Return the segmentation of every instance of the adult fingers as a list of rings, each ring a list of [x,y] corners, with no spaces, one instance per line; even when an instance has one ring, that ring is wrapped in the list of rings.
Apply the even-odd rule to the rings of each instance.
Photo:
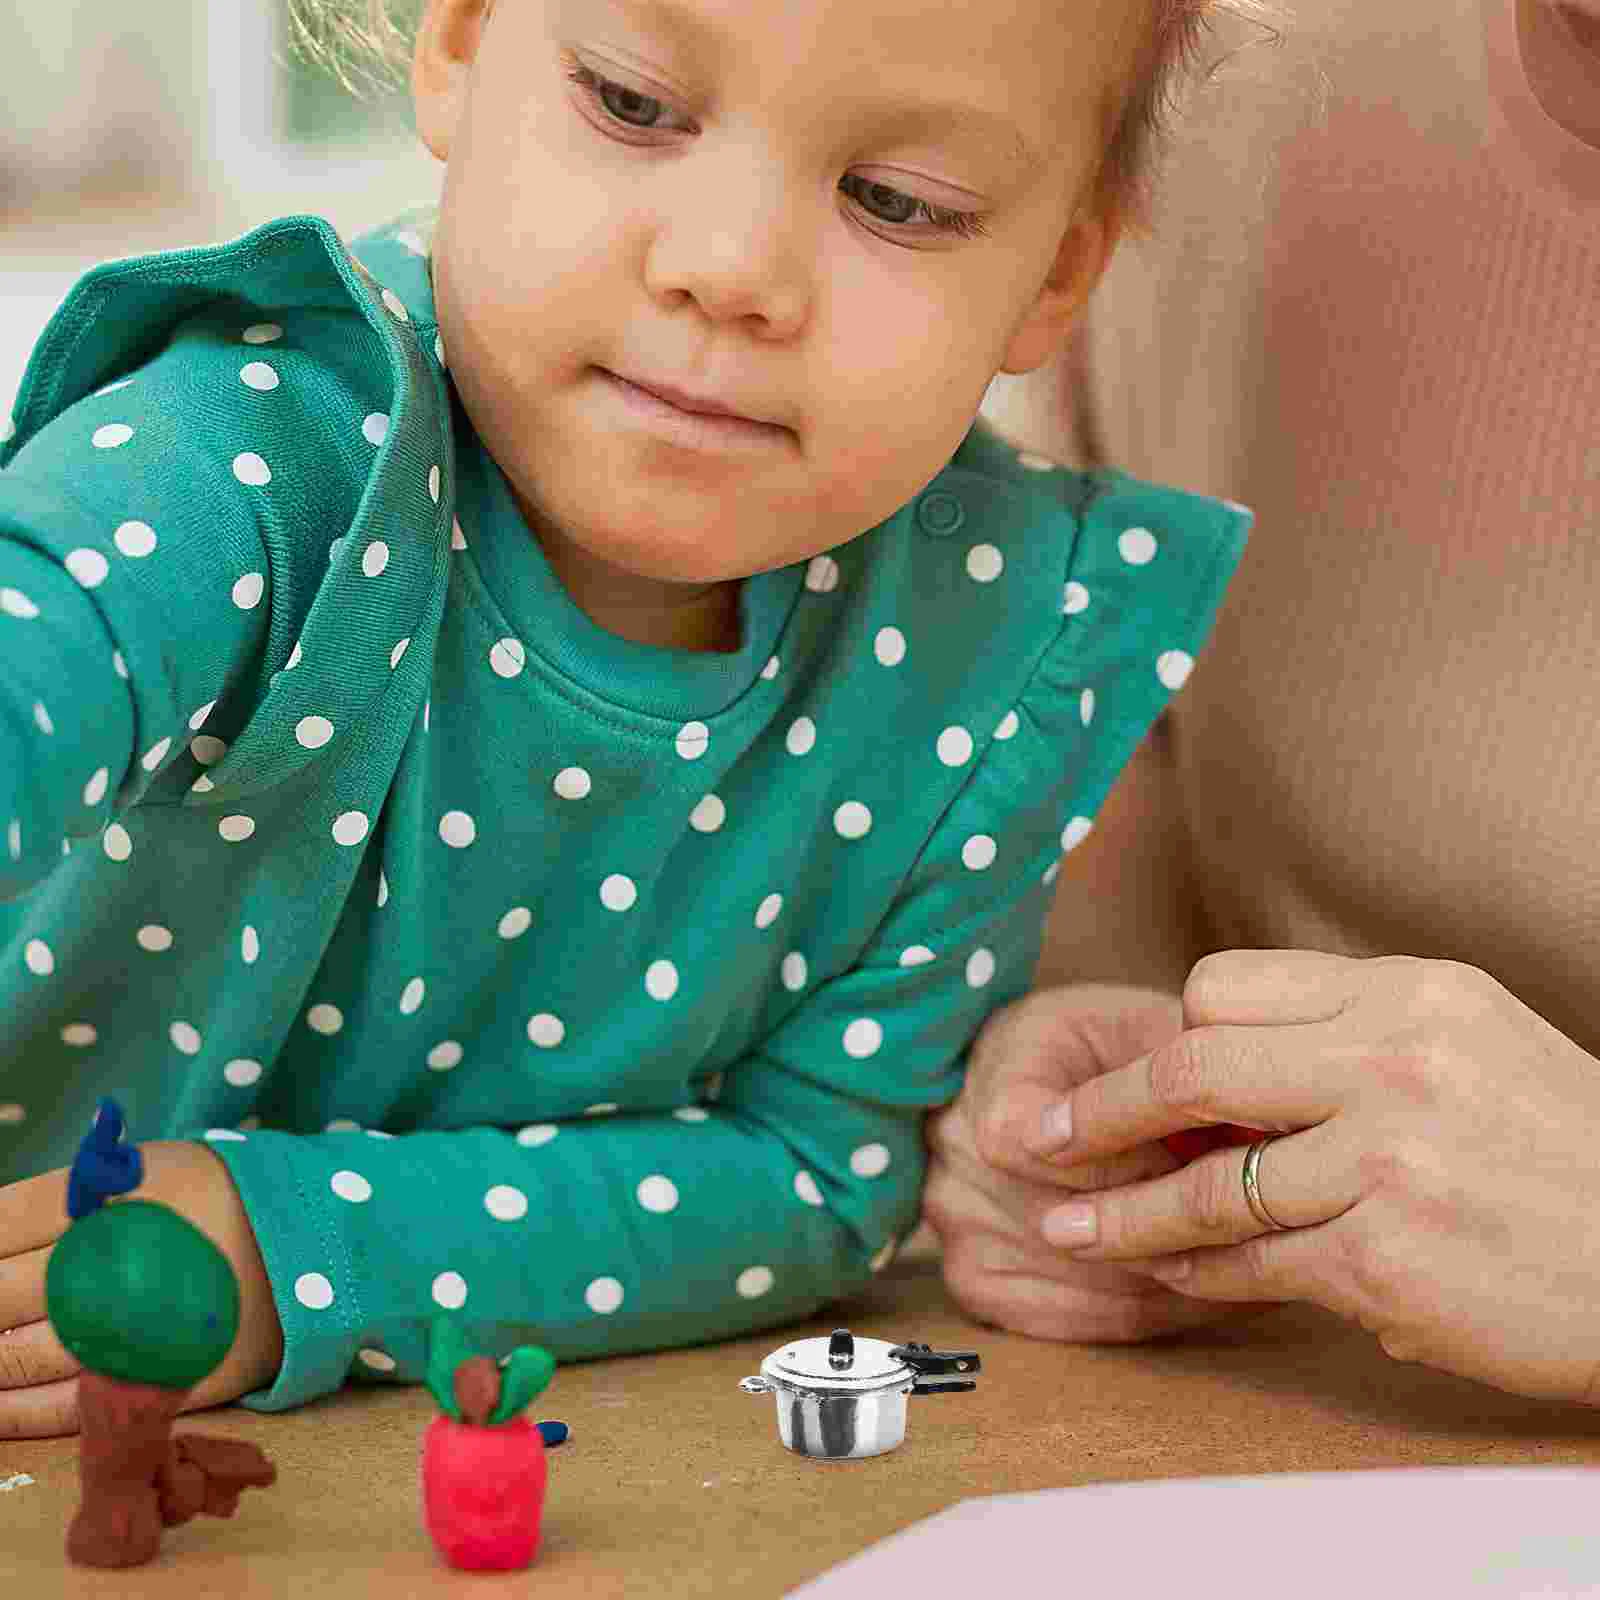
[[[1043,1129],[1045,1113],[1073,1089],[1174,1038],[1182,1024],[1179,998],[1163,991],[1119,985],[1079,984],[1034,991],[991,1017],[970,1049],[962,1097],[982,1160],[999,1170],[1039,1184],[1061,1185],[1062,1162],[1049,1160]],[[1094,1155],[1118,1155],[1141,1140],[1116,1148],[1102,1146]]]

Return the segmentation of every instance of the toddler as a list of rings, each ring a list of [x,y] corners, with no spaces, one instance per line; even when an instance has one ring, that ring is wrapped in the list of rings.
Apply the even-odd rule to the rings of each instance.
[[[359,1382],[422,1382],[429,1320],[451,1309],[486,1353],[537,1343],[564,1362],[729,1339],[806,1318],[872,1280],[918,1221],[925,1114],[957,1096],[966,1050],[989,1014],[1030,989],[1060,854],[1081,842],[1113,780],[1192,667],[1244,548],[1251,514],[1236,504],[1017,452],[978,413],[995,373],[1028,373],[1058,354],[1125,228],[1142,231],[1160,99],[1217,8],[1202,0],[426,0],[411,49],[417,132],[446,168],[441,199],[351,243],[315,214],[273,220],[230,243],[104,263],[80,279],[37,343],[0,449],[0,1180],[0,1328],[13,1328],[0,1434],[72,1431],[71,1362],[43,1321],[47,1244],[66,1227],[63,1175],[103,1093],[119,1098],[167,1202],[230,1242],[244,1297],[235,1354],[200,1400],[278,1412]],[[333,0],[298,0],[310,38],[334,38]]]

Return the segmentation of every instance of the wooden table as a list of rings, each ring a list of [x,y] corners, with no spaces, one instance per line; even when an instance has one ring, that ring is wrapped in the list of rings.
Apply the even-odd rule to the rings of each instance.
[[[1058,1346],[973,1325],[946,1299],[935,1250],[924,1234],[863,1296],[808,1323],[728,1344],[562,1367],[527,1415],[566,1420],[573,1437],[551,1453],[543,1550],[522,1574],[460,1574],[440,1565],[420,1521],[417,1462],[421,1432],[437,1412],[425,1387],[345,1391],[289,1413],[266,1416],[233,1407],[185,1416],[179,1425],[256,1441],[278,1465],[278,1485],[245,1494],[232,1521],[202,1518],[166,1532],[157,1562],[123,1572],[74,1570],[64,1562],[63,1534],[77,1503],[76,1438],[0,1442],[0,1483],[19,1471],[37,1480],[0,1495],[0,1592],[33,1600],[114,1595],[120,1600],[209,1600],[213,1596],[411,1600],[411,1596],[661,1597],[776,1597],[900,1529],[968,1497],[1097,1482],[1426,1465],[1600,1465],[1600,1411],[1529,1400],[1389,1359],[1366,1332],[1307,1306],[1285,1306],[1226,1330],[1131,1346]],[[848,1325],[856,1334],[979,1350],[984,1366],[976,1393],[910,1400],[906,1441],[889,1454],[852,1463],[797,1458],[778,1444],[773,1400],[737,1387],[779,1343]]]

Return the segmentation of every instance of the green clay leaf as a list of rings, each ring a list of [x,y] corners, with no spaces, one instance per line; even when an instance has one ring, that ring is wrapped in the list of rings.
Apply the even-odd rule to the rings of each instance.
[[[490,1424],[503,1423],[520,1414],[551,1381],[556,1363],[551,1353],[542,1347],[531,1345],[518,1347],[512,1351],[501,1373],[501,1399],[489,1419]]]
[[[476,1355],[455,1321],[445,1315],[435,1315],[429,1326],[429,1353],[425,1376],[425,1382],[442,1412],[456,1421],[461,1421],[460,1411],[454,1396],[454,1374],[458,1365]]]

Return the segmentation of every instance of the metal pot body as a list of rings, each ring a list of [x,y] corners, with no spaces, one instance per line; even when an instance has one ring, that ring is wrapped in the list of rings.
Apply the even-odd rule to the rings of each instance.
[[[779,1432],[783,1445],[797,1454],[817,1459],[840,1460],[872,1456],[896,1448],[904,1438],[906,1422],[906,1400],[913,1383],[907,1382],[904,1387],[847,1395],[812,1394],[781,1383],[774,1386]]]

